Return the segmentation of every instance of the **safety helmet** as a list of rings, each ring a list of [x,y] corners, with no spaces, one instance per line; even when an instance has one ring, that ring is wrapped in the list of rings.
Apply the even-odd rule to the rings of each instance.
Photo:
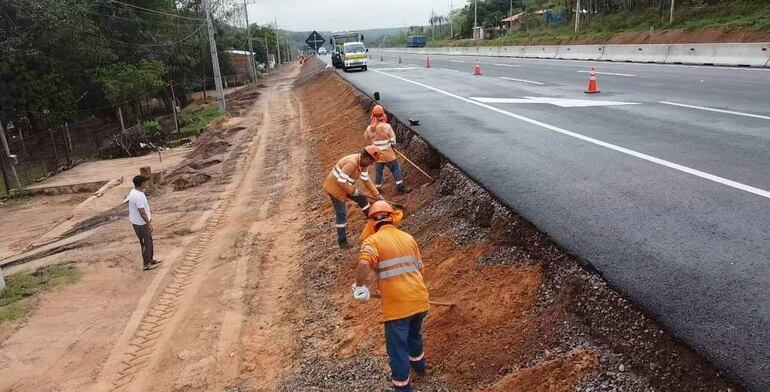
[[[385,115],[385,112],[383,107],[379,105],[375,105],[372,109],[371,114],[373,116],[380,116]]]
[[[385,201],[380,200],[373,203],[370,208],[368,214],[369,218],[374,219],[374,217],[383,213],[387,213],[387,217],[379,219],[381,221],[390,218],[395,212],[394,208],[389,203]]]
[[[365,147],[365,151],[372,157],[374,161],[378,161],[380,154],[380,149],[373,145],[370,145]]]

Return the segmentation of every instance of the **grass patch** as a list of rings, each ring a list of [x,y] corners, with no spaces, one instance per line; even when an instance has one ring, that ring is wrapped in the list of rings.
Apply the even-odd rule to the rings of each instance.
[[[0,296],[0,324],[24,317],[31,309],[28,299],[38,293],[49,290],[59,286],[72,284],[80,280],[82,276],[82,272],[73,264],[67,264],[65,265],[59,265],[43,268],[33,272],[24,272],[9,276],[6,280],[6,287]]]
[[[192,111],[186,111],[184,109],[181,113],[181,133],[180,138],[199,135],[207,125],[221,115],[216,105],[208,106]]]

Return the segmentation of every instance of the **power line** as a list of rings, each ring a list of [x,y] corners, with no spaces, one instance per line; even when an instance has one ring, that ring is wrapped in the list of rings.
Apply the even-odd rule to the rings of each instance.
[[[63,114],[70,113],[91,112],[99,110],[114,108],[139,100],[145,97],[156,93],[164,89],[170,85],[165,83],[163,86],[159,88],[142,94],[129,99],[121,103],[111,105],[78,110],[60,111],[37,111],[15,108],[8,108],[11,110],[18,113],[50,114]]]
[[[126,3],[116,0],[108,0],[113,3],[120,4],[129,7],[142,10],[153,13],[184,19],[187,19],[201,21],[206,21],[202,18],[197,18],[184,16],[151,9],[138,6],[132,4]]]
[[[56,21],[62,24],[84,33],[94,36],[102,38],[119,43],[124,45],[138,47],[163,47],[176,45],[184,42],[191,38],[203,28],[204,24],[199,25],[198,28],[193,31],[182,39],[168,43],[148,44],[131,43],[89,31],[73,25],[59,21]]]

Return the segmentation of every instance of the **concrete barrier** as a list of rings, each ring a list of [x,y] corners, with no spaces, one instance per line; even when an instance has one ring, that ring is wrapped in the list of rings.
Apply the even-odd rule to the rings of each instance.
[[[544,46],[526,46],[522,57],[533,58],[548,58],[552,59],[555,58],[559,47],[555,45],[546,45]]]
[[[581,60],[597,60],[623,62],[684,64],[707,64],[733,66],[770,67],[770,43],[752,43],[748,44],[687,44],[665,45],[566,45],[473,47],[385,48],[379,50],[386,53],[487,57],[514,57]]]
[[[664,63],[669,53],[669,45],[605,45],[603,52],[604,54],[601,59],[605,61],[630,62],[651,63]]]
[[[668,57],[665,62],[671,64],[698,64],[732,66],[766,67],[770,58],[770,43],[749,43],[745,44],[683,44],[671,45],[670,52]]]
[[[600,60],[604,53],[604,45],[563,45],[559,47],[555,58],[559,59],[578,60]]]

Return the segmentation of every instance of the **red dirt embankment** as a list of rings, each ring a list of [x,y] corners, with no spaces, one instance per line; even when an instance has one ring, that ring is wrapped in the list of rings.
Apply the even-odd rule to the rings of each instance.
[[[692,350],[676,342],[594,273],[587,272],[536,228],[499,203],[396,119],[391,120],[400,140],[398,148],[438,179],[432,183],[405,162],[406,183],[415,190],[407,196],[394,196],[393,180],[386,175],[385,196],[408,206],[406,216],[400,227],[413,235],[421,247],[425,268],[424,275],[433,299],[457,301],[455,308],[432,307],[425,325],[426,353],[432,366],[431,375],[415,382],[418,391],[497,391],[642,390],[740,390],[720,377],[715,370]],[[321,190],[321,182],[338,158],[360,150],[366,143],[362,136],[372,102],[328,70],[296,89],[306,117],[313,120],[311,126],[321,126],[309,135],[316,164],[308,174],[310,195],[305,239],[313,239],[302,264],[311,310],[299,345],[319,348],[316,355],[305,353],[283,390],[323,387],[343,391],[384,389],[388,370],[378,300],[360,304],[350,299],[357,251],[336,249],[331,204]],[[362,214],[352,205],[349,212],[349,237],[357,238],[365,222]]]

